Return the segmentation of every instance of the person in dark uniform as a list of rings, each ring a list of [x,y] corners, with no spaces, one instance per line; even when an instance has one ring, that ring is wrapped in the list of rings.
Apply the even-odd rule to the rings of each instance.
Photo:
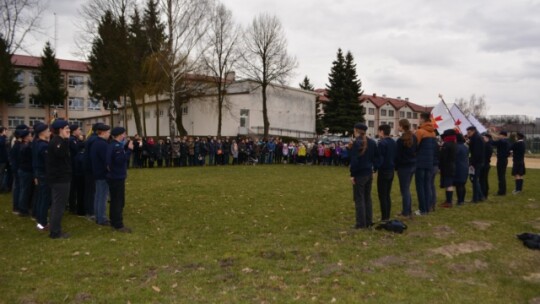
[[[7,188],[5,184],[5,179],[8,162],[7,136],[6,135],[7,129],[1,126],[0,126],[0,193],[2,193],[7,190]]]
[[[456,159],[456,173],[454,179],[454,185],[456,189],[457,198],[457,202],[458,206],[463,204],[465,200],[466,191],[465,184],[466,184],[469,171],[469,162],[468,158],[469,152],[468,148],[465,144],[465,138],[461,133],[457,133]]]
[[[525,146],[525,136],[519,131],[516,136],[517,140],[511,147],[511,153],[513,160],[512,174],[515,179],[515,190],[511,193],[516,194],[522,193],[523,189],[523,182],[524,182],[523,178],[526,172],[525,164],[524,160],[526,147]]]
[[[84,193],[84,200],[85,214],[88,220],[95,220],[94,211],[95,185],[95,179],[93,175],[92,164],[92,160],[90,156],[92,145],[96,141],[97,137],[97,127],[103,123],[97,123],[92,126],[92,133],[86,140],[84,145],[83,162],[84,176],[85,180]]]
[[[441,207],[446,208],[451,208],[453,205],[453,199],[454,185],[456,169],[456,153],[457,149],[456,145],[457,139],[455,130],[449,129],[442,134],[443,144],[441,147],[439,155],[440,183],[440,188],[445,189],[446,198],[444,203],[441,204]]]
[[[508,160],[510,148],[510,143],[507,137],[508,133],[505,131],[501,131],[499,134],[499,139],[494,141],[490,141],[491,145],[495,147],[497,152],[497,166],[498,186],[498,190],[497,195],[502,196],[506,195],[507,190],[506,183],[506,173],[508,164]]]
[[[32,166],[32,134],[27,130],[20,131],[20,148],[18,156],[18,173],[17,173],[19,181],[19,200],[18,204],[19,216],[25,217],[30,215],[29,211],[32,194],[33,173]]]
[[[108,171],[107,176],[107,181],[110,192],[110,209],[109,211],[112,228],[119,232],[131,233],[131,229],[124,226],[123,219],[123,211],[125,204],[125,182],[127,175],[127,165],[131,152],[133,149],[133,143],[130,141],[125,143],[126,131],[123,127],[117,127],[112,129],[111,134],[113,141],[109,144],[106,157]]]
[[[96,223],[99,225],[108,226],[110,223],[106,216],[106,205],[109,192],[108,186],[106,178],[107,172],[107,164],[106,162],[107,158],[108,140],[110,136],[110,126],[103,124],[97,126],[97,135],[96,139],[92,145],[90,153],[90,157],[92,158],[92,170],[95,181],[96,187],[94,201],[94,212],[96,219]]]
[[[36,203],[36,218],[37,224],[36,226],[38,230],[47,231],[49,230],[48,221],[48,213],[51,202],[50,189],[46,176],[46,162],[50,137],[51,133],[47,124],[40,124],[34,127],[34,132],[37,139],[34,146],[32,160],[34,181],[37,188]]]
[[[493,152],[493,148],[490,143],[492,140],[492,136],[487,133],[482,133],[482,137],[485,143],[485,153],[484,164],[482,172],[480,176],[480,184],[483,196],[486,199],[488,199],[489,191],[489,174],[491,166],[490,165],[491,159]]]
[[[351,144],[351,153],[350,176],[353,187],[353,196],[355,204],[356,223],[354,229],[364,229],[373,226],[372,215],[372,205],[371,192],[374,168],[378,161],[378,150],[375,141],[367,138],[366,134],[367,126],[358,122],[354,127],[354,132],[355,140]]]
[[[390,136],[391,128],[389,125],[382,125],[378,127],[379,136],[381,139],[378,145],[379,157],[380,155],[378,166],[377,183],[378,195],[381,211],[381,221],[386,221],[390,220],[391,206],[391,193],[394,176],[396,151],[397,150],[396,143]]]
[[[482,138],[478,133],[476,127],[472,126],[467,129],[467,133],[469,141],[470,160],[469,164],[470,168],[470,172],[473,191],[473,196],[472,203],[478,203],[484,199],[481,189],[480,182],[480,176],[482,173],[485,161],[484,162],[485,154],[485,144]]]
[[[70,190],[69,205],[68,209],[72,214],[85,215],[84,208],[84,190],[82,191],[80,190],[84,188],[84,174],[77,165],[77,157],[79,157],[79,152],[84,149],[84,143],[80,140],[81,134],[81,130],[79,126],[75,124],[70,125],[70,130],[71,134],[69,139],[70,145],[70,152],[72,163],[72,178],[70,186],[71,188]]]
[[[12,185],[12,197],[13,213],[17,215],[19,214],[19,200],[20,190],[18,174],[19,166],[19,155],[21,143],[21,132],[28,131],[28,127],[25,124],[17,126],[14,132],[15,141],[9,152],[9,161],[11,169],[13,182]]]
[[[50,217],[49,236],[54,239],[61,238],[69,238],[68,234],[63,232],[61,224],[64,211],[69,199],[69,195],[71,178],[71,160],[69,146],[69,141],[70,131],[68,122],[64,120],[56,119],[52,125],[53,135],[48,146],[46,162],[46,174],[51,192],[51,208]]]
[[[411,123],[406,119],[401,119],[399,122],[399,129],[402,135],[397,141],[397,148],[395,164],[399,181],[400,191],[402,198],[402,210],[399,216],[404,217],[412,217],[412,197],[410,189],[411,182],[416,169],[416,156],[417,144],[416,137],[411,130]]]

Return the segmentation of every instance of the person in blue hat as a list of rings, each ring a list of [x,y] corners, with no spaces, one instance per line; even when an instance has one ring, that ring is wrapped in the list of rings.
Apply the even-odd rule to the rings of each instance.
[[[110,136],[110,126],[103,124],[97,126],[96,130],[97,132],[97,136],[90,150],[90,157],[92,161],[92,173],[95,180],[94,210],[95,220],[98,225],[108,226],[110,223],[106,216],[106,206],[109,189],[106,178],[107,172],[107,164],[106,160],[108,145],[108,140]]]
[[[70,213],[82,216],[86,215],[84,204],[84,172],[82,167],[80,164],[83,157],[84,149],[84,143],[81,139],[82,132],[79,126],[75,124],[69,125],[71,134],[69,139],[70,145],[70,152],[72,163],[72,178],[70,187],[69,208]]]
[[[101,123],[97,123],[92,126],[92,133],[86,140],[84,145],[83,160],[83,167],[85,179],[84,192],[84,202],[86,218],[90,220],[95,220],[94,211],[95,185],[95,179],[93,175],[92,164],[92,160],[90,156],[93,143],[97,140],[97,127],[103,124]]]
[[[497,162],[498,191],[496,195],[498,196],[502,196],[506,195],[507,190],[506,181],[506,172],[508,165],[508,158],[510,154],[510,149],[511,145],[508,139],[508,133],[505,131],[501,131],[497,139],[490,141],[490,144],[496,148]]]
[[[46,176],[51,192],[51,205],[49,231],[50,231],[49,237],[53,239],[64,238],[68,238],[69,234],[63,232],[61,223],[67,202],[68,204],[71,178],[71,162],[69,146],[69,141],[70,131],[68,122],[64,120],[56,119],[52,125],[53,135],[48,145],[46,161]]]
[[[36,226],[38,230],[47,231],[49,230],[48,221],[48,213],[51,202],[50,191],[46,176],[46,161],[49,142],[51,133],[47,124],[40,124],[35,126],[34,127],[34,132],[37,139],[32,151],[32,162],[34,182],[37,187],[36,203],[34,208],[35,210],[37,224]]]
[[[358,122],[354,127],[354,135],[355,139],[352,143],[350,155],[351,155],[350,174],[351,182],[353,186],[353,196],[355,204],[356,223],[354,229],[365,229],[373,226],[372,213],[372,204],[371,193],[373,177],[373,172],[376,171],[376,164],[378,164],[378,151],[377,146],[374,140],[368,138],[366,135],[367,126]]]
[[[6,174],[5,174],[7,167],[8,163],[7,136],[7,129],[2,126],[0,126],[0,194],[8,190],[4,181]]]
[[[379,159],[377,179],[377,189],[381,212],[381,221],[390,221],[391,205],[391,195],[393,179],[394,179],[395,161],[397,148],[396,141],[390,137],[391,127],[385,124],[386,125],[380,125],[378,129],[378,133],[380,140],[378,145],[379,155]]]
[[[19,181],[18,185],[19,187],[19,199],[18,204],[19,216],[24,217],[30,216],[29,212],[32,192],[33,175],[32,166],[32,136],[29,130],[23,130],[19,132],[20,140],[20,146],[18,156],[18,170],[17,174]]]
[[[14,136],[15,140],[9,152],[9,162],[11,170],[12,176],[12,203],[13,213],[17,215],[19,214],[19,206],[18,208],[20,190],[18,174],[19,166],[19,155],[21,143],[21,132],[27,131],[28,127],[25,125],[18,125],[14,132]]]
[[[126,134],[126,130],[121,127],[117,127],[111,130],[112,142],[108,145],[107,156],[107,166],[108,170],[107,177],[107,181],[109,186],[110,196],[110,209],[109,214],[112,228],[119,232],[130,233],[131,229],[124,226],[123,219],[123,211],[125,204],[125,182],[127,175],[127,167],[130,155],[133,148],[133,144],[131,141],[125,142]]]
[[[511,146],[511,154],[513,159],[512,174],[515,180],[515,188],[511,193],[515,195],[521,193],[523,190],[524,176],[526,172],[525,163],[525,154],[526,150],[525,141],[525,136],[522,132],[517,132],[516,137],[517,141]]]

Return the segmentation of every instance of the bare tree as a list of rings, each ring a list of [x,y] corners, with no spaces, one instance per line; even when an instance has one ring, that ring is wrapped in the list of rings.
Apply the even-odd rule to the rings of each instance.
[[[234,23],[231,11],[222,4],[218,4],[213,11],[208,32],[208,48],[203,58],[205,66],[212,76],[217,94],[218,122],[217,136],[221,136],[223,111],[225,104],[227,87],[235,80],[229,77],[234,74],[234,69],[241,56],[241,53],[238,44],[241,32],[239,26]]]
[[[0,0],[0,16],[1,20],[0,35],[6,42],[8,52],[12,54],[21,49],[24,50],[24,40],[29,34],[38,30],[41,19],[41,17],[47,6],[45,1],[41,0]]]
[[[262,14],[254,18],[254,19],[245,34],[244,41],[244,51],[242,65],[243,72],[249,78],[258,83],[262,90],[264,137],[268,137],[270,125],[267,106],[267,89],[269,85],[276,82],[284,84],[293,71],[297,66],[297,60],[287,54],[287,42],[283,28],[278,18],[267,14]]]
[[[455,102],[460,109],[462,110],[465,115],[473,114],[476,118],[482,119],[486,116],[488,108],[487,103],[484,96],[477,97],[476,94],[472,94],[469,100],[462,98],[456,99]]]

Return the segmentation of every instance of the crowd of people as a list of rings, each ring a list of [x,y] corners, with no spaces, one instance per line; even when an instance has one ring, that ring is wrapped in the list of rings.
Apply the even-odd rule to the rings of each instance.
[[[497,155],[498,195],[506,195],[506,173],[509,156],[513,157],[512,175],[515,179],[514,195],[520,193],[523,188],[525,146],[523,134],[517,132],[517,141],[511,145],[507,132],[503,131],[494,138],[489,134],[481,134],[473,127],[468,128],[466,137],[451,128],[438,136],[428,113],[421,115],[419,128],[414,133],[407,118],[399,121],[400,136],[397,140],[390,135],[390,125],[380,125],[376,138],[369,138],[366,134],[367,127],[361,123],[354,125],[354,139],[337,142],[287,142],[281,138],[259,139],[255,138],[175,137],[156,140],[135,135],[131,140],[123,127],[112,128],[99,122],[93,125],[91,135],[86,139],[77,125],[69,125],[65,120],[57,119],[51,125],[35,124],[32,130],[25,125],[17,126],[10,141],[7,136],[7,130],[0,126],[0,192],[12,191],[13,213],[23,217],[32,216],[36,221],[38,230],[49,231],[50,238],[64,238],[69,236],[60,228],[64,210],[93,221],[98,225],[109,226],[120,232],[132,232],[123,222],[123,210],[125,203],[125,184],[128,166],[139,168],[255,164],[304,164],[349,167],[356,211],[356,228],[367,228],[373,225],[372,191],[373,173],[377,173],[377,192],[380,204],[381,221],[389,221],[391,216],[391,194],[394,178],[397,173],[402,201],[401,217],[410,218],[413,214],[425,215],[435,210],[437,200],[435,178],[440,173],[440,187],[445,189],[445,198],[440,207],[449,208],[454,205],[453,193],[457,196],[457,206],[465,202],[467,179],[472,183],[472,204],[488,199],[490,163],[494,147]],[[414,177],[419,210],[413,213],[412,207],[411,182]],[[108,198],[110,202],[108,218],[106,208]]]
[[[489,133],[480,134],[475,127],[469,127],[465,136],[453,129],[447,129],[438,137],[429,113],[422,113],[419,128],[413,133],[410,122],[406,119],[399,120],[399,128],[401,135],[396,141],[390,137],[391,126],[381,125],[378,129],[378,142],[366,136],[367,125],[359,123],[354,126],[355,139],[350,144],[350,175],[353,186],[353,195],[356,213],[356,223],[354,228],[361,229],[368,228],[373,225],[373,217],[371,191],[373,179],[373,173],[377,171],[377,191],[381,212],[381,221],[390,221],[391,205],[391,192],[395,171],[397,173],[402,201],[402,209],[398,216],[404,218],[409,218],[413,215],[412,207],[411,180],[415,179],[417,197],[419,209],[414,214],[419,215],[426,215],[435,210],[437,202],[437,193],[435,185],[435,176],[440,173],[440,188],[445,189],[445,199],[439,206],[450,209],[454,204],[453,193],[457,194],[456,205],[464,205],[466,193],[465,184],[469,178],[472,185],[472,203],[478,203],[487,199],[489,195],[489,176],[491,158],[495,147],[497,156],[498,196],[507,195],[506,174],[509,156],[513,158],[512,174],[515,180],[515,187],[512,193],[519,194],[523,189],[525,170],[525,136],[521,133],[516,134],[517,141],[511,144],[506,131],[501,131],[495,138]]]

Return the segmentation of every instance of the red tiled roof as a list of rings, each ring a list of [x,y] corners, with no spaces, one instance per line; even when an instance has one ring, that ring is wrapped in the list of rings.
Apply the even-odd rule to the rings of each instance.
[[[12,62],[15,66],[19,67],[34,68],[38,68],[41,63],[41,57],[37,57],[24,55],[18,55],[16,54],[12,56]],[[61,70],[66,71],[70,71],[88,73],[88,64],[87,62],[68,60],[61,59],[57,59],[59,65]]]

